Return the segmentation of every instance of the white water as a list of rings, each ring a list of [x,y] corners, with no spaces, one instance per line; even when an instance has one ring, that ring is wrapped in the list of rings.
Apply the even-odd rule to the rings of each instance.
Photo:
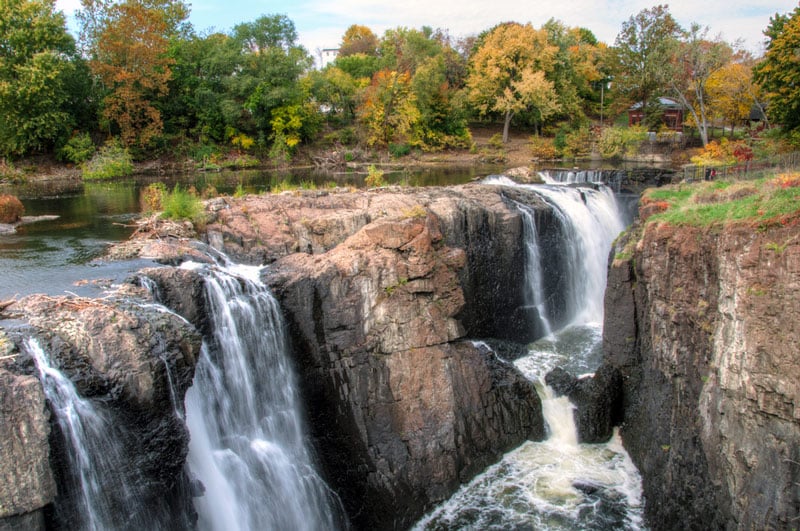
[[[194,502],[200,518],[199,527],[206,530],[330,530],[340,526],[338,499],[316,472],[301,414],[294,373],[290,363],[279,305],[258,278],[259,268],[240,266],[223,268],[191,265],[204,275],[210,316],[213,326],[213,340],[205,346],[197,368],[194,383],[186,395],[187,422],[191,433],[188,467],[189,473],[203,483],[206,492]]]
[[[121,444],[122,437],[105,413],[91,401],[80,396],[72,382],[57,368],[53,366],[47,354],[36,339],[28,338],[25,342],[25,348],[34,360],[48,401],[64,438],[66,451],[71,477],[65,478],[68,492],[61,492],[56,504],[56,511],[65,519],[78,519],[70,523],[72,528],[96,531],[115,529],[151,527],[157,523],[151,521],[138,510],[140,502],[130,487],[131,483],[129,474],[125,470],[127,460]]]
[[[538,319],[541,326],[543,335],[548,336],[552,335],[552,329],[543,290],[541,259],[534,215],[530,208],[522,204],[517,204],[522,216],[526,250],[526,272],[525,295],[526,303],[536,309]]]
[[[469,529],[594,530],[643,529],[643,520],[640,475],[622,446],[617,434],[606,444],[579,444],[572,405],[566,397],[555,397],[551,389],[543,384],[545,375],[558,365],[575,375],[590,375],[601,363],[603,299],[607,261],[612,241],[624,227],[611,192],[548,186],[526,186],[538,193],[557,210],[566,233],[569,255],[565,262],[569,270],[568,317],[566,326],[530,345],[528,354],[514,362],[517,368],[535,384],[541,400],[549,437],[544,442],[526,442],[463,487],[445,503],[421,520],[414,529],[436,530]],[[541,289],[542,279],[529,274],[538,268],[528,265],[529,289]],[[518,186],[504,178],[492,178],[491,183]],[[528,251],[527,259],[535,259],[543,253]]]

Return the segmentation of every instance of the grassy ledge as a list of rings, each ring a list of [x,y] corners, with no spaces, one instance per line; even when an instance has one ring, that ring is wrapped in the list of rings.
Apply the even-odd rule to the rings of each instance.
[[[800,220],[800,171],[752,181],[718,181],[670,185],[645,191],[640,201],[640,212],[642,219],[648,223],[661,222],[676,225],[685,225],[703,227],[741,222],[754,224],[761,227],[795,224]]]

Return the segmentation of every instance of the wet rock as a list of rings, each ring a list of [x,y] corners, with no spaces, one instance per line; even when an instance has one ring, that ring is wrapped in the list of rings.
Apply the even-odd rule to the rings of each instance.
[[[618,423],[622,413],[621,377],[619,372],[616,368],[609,366],[602,366],[594,376],[576,378],[563,369],[558,367],[548,373],[545,378],[545,382],[560,396],[566,395],[577,408],[574,415],[580,443],[598,443],[607,442],[613,434],[613,427]]]

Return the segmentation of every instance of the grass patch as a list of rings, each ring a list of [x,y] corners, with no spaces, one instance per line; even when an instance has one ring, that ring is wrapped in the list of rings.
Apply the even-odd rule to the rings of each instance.
[[[85,180],[98,180],[109,179],[131,175],[134,169],[133,165],[132,158],[127,148],[122,147],[117,141],[112,141],[106,144],[88,161],[82,165],[82,175]]]
[[[780,176],[755,181],[738,182],[724,181],[716,182],[672,185],[656,189],[647,190],[642,197],[641,203],[643,207],[658,205],[659,212],[648,217],[647,222],[664,222],[676,225],[707,226],[744,221],[756,222],[764,226],[775,223],[786,224],[791,220],[800,217],[800,179],[796,180],[798,186],[786,186],[796,181]]]
[[[204,212],[203,204],[197,194],[189,190],[185,190],[178,185],[176,185],[171,192],[165,193],[162,198],[162,217],[167,219],[180,220],[188,220],[196,223],[202,220]]]

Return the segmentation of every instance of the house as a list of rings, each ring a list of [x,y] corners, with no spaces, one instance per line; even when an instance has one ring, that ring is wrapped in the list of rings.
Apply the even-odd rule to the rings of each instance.
[[[658,97],[658,103],[663,112],[662,119],[664,124],[673,131],[682,132],[684,119],[684,108],[682,104],[672,98],[662,97]],[[637,102],[628,109],[629,126],[637,125],[641,124],[644,116],[644,106],[643,102]]]

